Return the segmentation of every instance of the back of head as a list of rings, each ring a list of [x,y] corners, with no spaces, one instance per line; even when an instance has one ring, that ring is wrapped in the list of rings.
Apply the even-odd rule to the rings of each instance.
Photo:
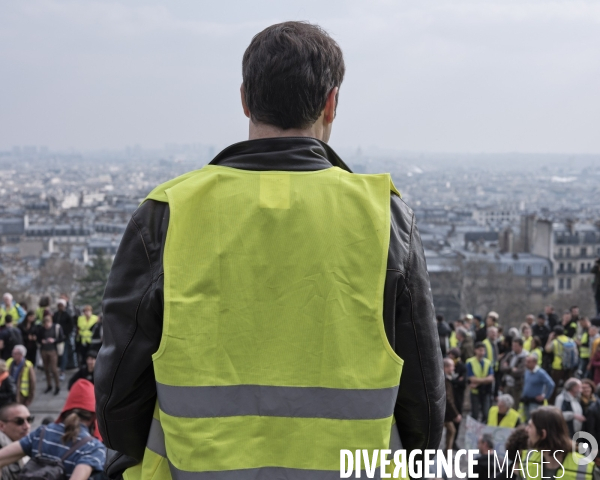
[[[564,329],[562,326],[558,325],[553,328],[553,332],[557,335],[563,335],[564,333]]]
[[[532,448],[539,450],[547,450],[556,451],[561,450],[568,453],[572,448],[572,440],[569,434],[568,428],[561,411],[557,408],[552,406],[544,406],[538,408],[531,413],[531,421],[536,430],[537,434],[540,438],[535,445],[531,445]]]
[[[345,67],[342,52],[337,43],[319,26],[303,22],[286,22],[270,26],[255,36],[243,55],[243,89],[246,103],[253,122],[272,125],[284,130],[306,128],[315,123],[325,106],[327,96],[332,89],[341,85],[345,71]]]
[[[92,383],[84,379],[81,379],[76,382],[72,386],[62,411],[59,417],[59,421],[65,424],[65,432],[63,436],[63,442],[67,443],[77,438],[80,431],[80,425],[82,421],[89,423],[95,417],[95,400],[94,387]],[[89,427],[93,428],[93,424]]]

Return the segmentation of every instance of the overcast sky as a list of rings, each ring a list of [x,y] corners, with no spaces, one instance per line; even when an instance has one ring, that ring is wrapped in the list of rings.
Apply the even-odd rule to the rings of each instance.
[[[335,148],[377,147],[426,152],[511,152],[600,153],[600,1],[502,0],[365,0],[283,2],[279,0],[211,1],[193,0],[135,1],[0,0],[0,150],[17,145],[46,145],[52,148],[119,148],[132,144],[155,148],[171,142],[212,144],[218,149],[247,137],[247,122],[239,102],[242,55],[253,35],[272,23],[288,20],[306,20],[320,24],[338,41],[344,52],[347,71],[340,93],[338,113],[330,143]]]

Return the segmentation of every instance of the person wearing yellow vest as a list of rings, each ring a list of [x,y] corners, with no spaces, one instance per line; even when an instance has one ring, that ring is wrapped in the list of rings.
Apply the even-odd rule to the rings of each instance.
[[[490,361],[486,356],[486,350],[485,345],[481,342],[475,343],[475,356],[468,359],[466,363],[467,367],[467,379],[470,391],[471,407],[471,416],[477,420],[481,420],[486,421],[491,404],[492,384],[494,380],[494,373],[492,365]]]
[[[87,352],[90,348],[92,342],[93,328],[98,321],[98,317],[92,313],[92,305],[85,305],[82,310],[82,315],[79,316],[77,320],[77,342],[80,366],[85,365],[85,363]]]
[[[22,345],[16,345],[12,351],[12,357],[7,360],[7,369],[10,375],[13,379],[15,383],[17,391],[17,402],[22,404],[28,406],[32,403],[35,395],[36,380],[35,369],[33,363],[26,359],[27,349]]]
[[[38,324],[41,324],[45,315],[45,314],[50,313],[50,299],[48,296],[44,296],[39,299],[38,307],[35,312],[36,312],[36,320]]]
[[[542,343],[539,337],[532,337],[531,347],[530,354],[536,357],[537,359],[537,363],[541,368],[543,361],[543,356]]]
[[[561,324],[564,330],[564,333],[567,337],[574,338],[577,332],[577,324],[578,318],[577,320],[573,319],[572,312],[568,310],[564,310],[562,318],[562,322]]]
[[[552,378],[556,385],[556,387],[552,395],[549,400],[550,403],[553,403],[563,384],[571,375],[573,369],[564,369],[562,358],[564,344],[572,340],[564,334],[564,330],[562,326],[558,325],[554,327],[552,334],[551,333],[545,346],[545,351],[553,354],[552,368],[551,373]]]
[[[499,355],[497,342],[498,336],[498,331],[497,327],[487,327],[487,336],[482,342],[485,348],[485,355],[492,365],[495,371],[498,369],[498,357]]]
[[[503,394],[498,397],[497,406],[492,406],[489,411],[487,421],[487,426],[497,426],[510,428],[514,428],[520,424],[518,411],[513,409],[514,401],[513,397],[509,394]]]
[[[523,347],[527,352],[531,352],[532,350],[532,341],[533,343],[532,331],[531,326],[528,324],[523,324],[521,327],[521,334],[523,341]]]
[[[459,342],[456,336],[456,331],[454,328],[451,332],[448,341],[450,350],[451,349],[455,348],[458,346]]]
[[[589,319],[585,317],[579,318],[579,325],[582,329],[582,333],[580,337],[576,341],[579,348],[579,367],[578,372],[582,375],[587,374],[588,370],[588,365],[590,360],[591,354],[591,348],[592,344],[589,331],[591,324]]]
[[[0,326],[5,325],[5,319],[6,315],[11,315],[15,324],[19,323],[24,317],[26,312],[19,304],[13,301],[13,296],[9,293],[5,293],[3,296],[3,302],[0,308]]]
[[[269,27],[254,37],[243,58],[242,106],[249,121],[250,140],[229,146],[205,167],[165,183],[153,190],[134,214],[116,254],[103,299],[104,336],[95,371],[98,423],[105,444],[118,452],[107,469],[111,476],[124,472],[125,480],[200,478],[312,479],[339,476],[341,449],[397,449],[400,441],[406,451],[439,448],[443,426],[445,389],[440,348],[424,255],[413,215],[402,202],[388,175],[355,175],[328,145],[344,63],[339,46],[318,26],[297,22],[287,22]]]
[[[594,472],[594,462],[587,463],[583,461],[583,455],[577,454],[577,448],[569,434],[566,424],[559,409],[555,407],[540,407],[531,413],[531,417],[527,425],[527,431],[529,438],[530,451],[523,451],[521,456],[523,472],[525,480],[540,480],[544,478],[560,478],[564,480],[591,480],[595,477]]]

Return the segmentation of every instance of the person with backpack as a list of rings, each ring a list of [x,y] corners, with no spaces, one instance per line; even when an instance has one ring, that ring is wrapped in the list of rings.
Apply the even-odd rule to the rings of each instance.
[[[579,361],[577,347],[573,340],[564,334],[564,330],[562,326],[556,325],[549,337],[545,347],[545,351],[553,354],[552,368],[551,375],[556,385],[556,387],[550,399],[550,403],[554,402],[561,386],[572,374],[577,367]]]
[[[101,472],[106,459],[106,448],[94,435],[96,421],[94,392],[92,383],[85,380],[80,380],[73,385],[63,409],[56,423],[41,426],[21,439],[10,444],[0,450],[0,467],[13,463],[27,455],[32,458],[24,467],[19,478],[23,480],[43,479],[48,480],[87,480],[96,472]]]

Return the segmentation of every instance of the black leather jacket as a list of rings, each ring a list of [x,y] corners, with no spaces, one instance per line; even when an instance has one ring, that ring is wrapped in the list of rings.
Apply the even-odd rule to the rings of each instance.
[[[95,385],[99,428],[106,445],[119,453],[110,456],[106,470],[112,478],[118,478],[120,472],[142,459],[156,400],[156,389],[151,356],[158,348],[161,337],[163,317],[163,248],[169,221],[169,204],[150,200],[143,203],[133,215],[115,258],[106,288],[103,302],[104,322],[104,338],[95,369]],[[408,450],[438,448],[441,438],[445,409],[445,393],[441,354],[431,293],[423,249],[413,213],[397,195],[391,194],[391,233],[384,296],[384,325],[390,343],[405,361],[395,409],[395,415],[403,447]],[[312,171],[337,166],[349,171],[347,167],[329,146],[313,138],[288,137],[247,141],[227,147],[210,163],[245,170]]]

